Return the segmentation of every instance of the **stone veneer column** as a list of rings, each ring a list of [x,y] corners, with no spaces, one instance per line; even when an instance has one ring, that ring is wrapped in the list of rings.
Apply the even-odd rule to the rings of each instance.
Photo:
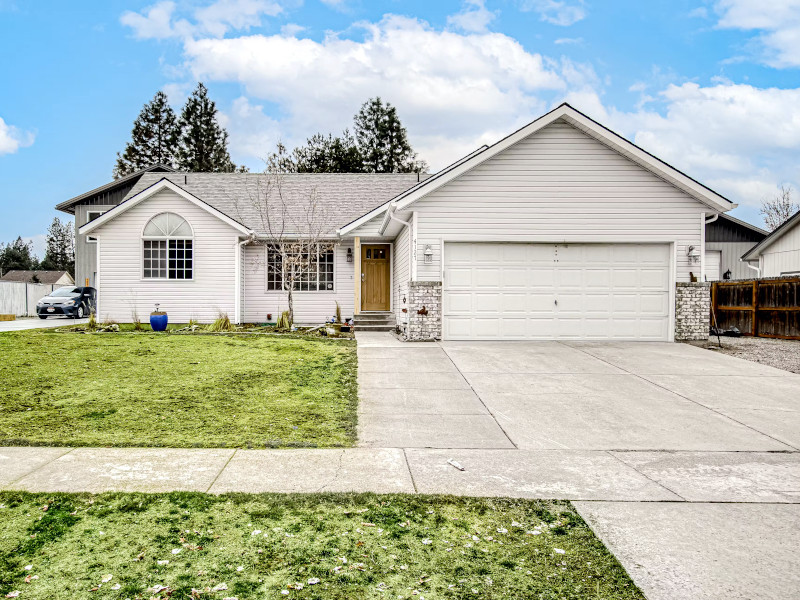
[[[675,307],[675,341],[704,340],[709,339],[710,319],[710,283],[702,282],[690,283],[680,282],[676,284]]]
[[[430,281],[413,281],[408,283],[408,326],[405,333],[405,340],[410,341],[423,341],[441,339],[442,331],[442,282]],[[418,314],[424,308],[427,314]]]

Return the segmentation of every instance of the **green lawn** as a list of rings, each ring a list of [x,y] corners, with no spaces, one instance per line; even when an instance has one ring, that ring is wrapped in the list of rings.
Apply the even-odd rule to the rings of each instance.
[[[0,334],[0,445],[151,446],[180,447],[333,447],[353,445],[356,437],[357,365],[355,342],[257,335],[195,335],[136,333],[79,334],[37,330]]]
[[[621,567],[567,502],[558,502],[391,495],[243,495],[215,496],[196,493],[75,495],[0,492],[0,596],[19,591],[21,600],[103,598],[156,599],[222,598],[255,599],[298,598],[328,600],[363,599],[566,599],[640,600],[644,598]]]

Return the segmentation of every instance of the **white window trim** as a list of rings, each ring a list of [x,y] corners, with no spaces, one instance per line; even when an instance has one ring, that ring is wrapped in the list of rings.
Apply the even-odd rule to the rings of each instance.
[[[194,230],[190,222],[179,214],[172,211],[164,211],[154,215],[148,219],[142,229],[142,234],[140,238],[140,281],[145,282],[193,282],[196,268],[196,260],[194,240]],[[169,278],[169,266],[167,263],[167,276],[163,277],[144,277],[144,241],[167,241],[167,253],[169,252],[168,242],[172,240],[187,240],[192,241],[192,277],[180,279],[176,278]],[[149,223],[159,215],[168,213],[175,214],[183,219],[192,231],[192,236],[145,236],[143,233]],[[167,261],[170,259],[167,254]]]
[[[335,244],[331,251],[333,254],[333,279],[332,283],[333,287],[330,289],[318,290],[292,290],[293,295],[302,294],[312,294],[316,295],[328,293],[329,294],[335,294],[337,290],[338,262],[337,250],[340,246]],[[286,293],[289,291],[284,289],[269,289],[269,247],[276,244],[265,244],[264,247],[264,288],[266,293]]]
[[[86,212],[87,220],[85,224],[87,224],[103,215],[108,210],[87,210]],[[86,243],[97,243],[97,238],[87,235],[86,238]],[[89,219],[89,215],[97,212],[97,216],[93,219]]]

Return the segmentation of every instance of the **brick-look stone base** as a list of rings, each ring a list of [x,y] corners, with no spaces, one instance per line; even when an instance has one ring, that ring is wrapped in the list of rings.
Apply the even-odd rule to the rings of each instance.
[[[441,339],[442,331],[442,289],[441,282],[429,281],[408,282],[408,325],[405,329],[404,338],[408,341],[424,341],[436,339]],[[428,314],[421,315],[418,311],[424,307]]]
[[[701,282],[693,283],[678,282],[676,286],[675,307],[675,341],[700,340],[707,340],[709,336],[710,310],[710,283]]]

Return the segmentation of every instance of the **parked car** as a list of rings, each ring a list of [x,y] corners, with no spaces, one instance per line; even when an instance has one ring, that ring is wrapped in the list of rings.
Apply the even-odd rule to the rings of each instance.
[[[73,318],[83,318],[96,309],[96,289],[92,287],[83,287],[66,286],[57,289],[47,296],[39,300],[37,304],[37,314],[42,319],[55,315],[63,315]]]

